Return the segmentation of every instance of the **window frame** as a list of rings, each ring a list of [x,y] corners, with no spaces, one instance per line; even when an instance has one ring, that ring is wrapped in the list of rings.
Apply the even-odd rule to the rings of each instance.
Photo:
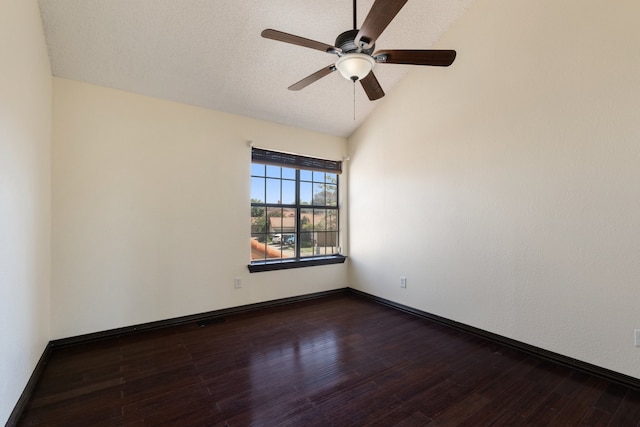
[[[257,234],[264,235],[266,248],[270,232],[268,210],[274,209],[290,209],[295,211],[295,232],[286,234],[281,228],[281,235],[287,234],[295,234],[295,240],[294,257],[286,258],[267,258],[250,261],[248,268],[251,273],[258,272],[343,263],[347,258],[340,253],[340,208],[339,199],[340,183],[339,176],[342,171],[342,162],[320,159],[293,154],[261,149],[252,147],[251,172],[251,179],[253,188],[253,180],[263,178],[265,182],[265,188],[264,201],[254,202],[253,193],[250,205],[252,212],[256,209],[264,209],[265,227],[264,232],[255,233],[252,229],[250,235],[251,240]],[[303,210],[324,210],[326,219],[330,210],[335,212],[336,230],[311,231],[312,233],[325,232],[325,236],[331,232],[335,233],[336,245],[335,253],[305,256],[301,256],[302,239],[303,229]],[[300,192],[301,182],[311,183],[312,187],[319,182],[314,179],[317,172],[328,173],[336,176],[335,191],[335,205],[328,205],[326,198],[323,205],[315,205],[314,193],[311,194],[311,204],[303,204]],[[267,194],[268,180],[275,179],[279,181],[281,189],[283,181],[291,181],[291,178],[283,176],[283,168],[295,170],[295,198],[294,203],[269,202]],[[269,175],[268,166],[280,167],[280,174],[278,178]],[[264,175],[254,175],[253,169],[256,164],[265,166]],[[300,177],[306,171],[313,173],[310,181]],[[327,181],[327,176],[324,174],[323,185],[330,185]],[[281,192],[280,198],[284,197]]]

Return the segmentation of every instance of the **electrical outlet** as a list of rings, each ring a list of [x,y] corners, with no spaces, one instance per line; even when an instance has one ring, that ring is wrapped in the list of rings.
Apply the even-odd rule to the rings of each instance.
[[[407,286],[407,278],[401,276],[400,279],[400,287],[402,288],[406,288]]]
[[[640,329],[635,329],[634,332],[634,346],[636,347],[640,347]]]
[[[234,280],[234,288],[237,289],[241,288],[242,286],[242,281],[241,277],[236,277]]]

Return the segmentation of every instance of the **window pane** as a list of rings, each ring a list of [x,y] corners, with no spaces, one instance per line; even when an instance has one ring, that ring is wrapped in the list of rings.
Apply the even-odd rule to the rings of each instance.
[[[282,226],[283,208],[267,208],[267,231],[270,235],[282,233]]]
[[[295,195],[296,188],[295,185],[295,181],[283,180],[282,183],[282,204],[295,204],[296,200]]]
[[[256,233],[262,233],[266,234],[268,231],[267,226],[267,222],[265,212],[265,208],[261,207],[251,207],[251,232],[255,234]]]
[[[265,176],[265,165],[252,163],[251,168],[251,175],[254,176]]]
[[[282,254],[280,249],[278,248],[274,248],[273,246],[269,245],[267,248],[267,258],[270,259],[278,259],[282,258]]]
[[[312,203],[312,184],[308,182],[301,182],[300,185],[300,204],[303,205],[311,205]]]
[[[326,173],[325,178],[326,182],[334,184],[337,183],[337,174],[330,173]]]
[[[251,177],[251,201],[257,203],[264,203],[265,199],[265,178],[259,178]]]
[[[288,248],[286,249],[293,250],[295,254],[295,246],[296,246],[295,242],[296,240],[295,233],[287,233],[289,234],[284,234],[283,237],[282,246]]]
[[[326,205],[325,194],[325,184],[315,184],[314,187],[313,204],[316,206],[324,206]]]
[[[281,176],[281,167],[269,165],[267,165],[266,168],[266,175],[267,177],[280,178]]]
[[[282,167],[282,178],[285,179],[290,179],[295,180],[295,169],[287,168]]]
[[[329,255],[337,253],[337,243],[338,241],[337,236],[337,232],[318,232],[317,235],[316,254]]]
[[[338,231],[338,214],[337,210],[328,209],[326,212],[326,221],[325,219],[326,229],[329,231]]]
[[[326,184],[325,186],[326,206],[337,206],[337,185],[331,184]]]
[[[326,210],[320,209],[315,209],[314,212],[313,224],[314,230],[315,231],[325,230],[325,218]]]
[[[320,172],[314,171],[313,174],[313,181],[316,182],[324,183],[325,181],[325,172]]]
[[[281,202],[280,183],[282,182],[278,179],[273,179],[267,178],[267,192],[266,201],[267,203],[280,204]]]
[[[316,235],[316,244],[315,255],[326,255],[326,234],[328,233],[322,232],[317,232]]]
[[[309,232],[300,233],[300,257],[306,257],[313,256],[315,247],[314,242],[313,233]]]
[[[326,249],[326,253],[329,254],[337,254],[338,252],[338,232],[336,231],[334,232],[327,232],[326,235],[327,240],[326,241],[327,244]]]
[[[304,170],[300,170],[300,179],[304,181],[312,181],[312,171]]]
[[[300,231],[313,231],[313,210],[311,209],[301,209],[301,224],[302,230]]]
[[[265,241],[261,241],[259,235],[252,235],[251,244],[251,260],[262,260],[266,259],[267,245]]]
[[[283,233],[276,239],[275,237],[272,241],[272,246],[278,249],[280,253],[281,258],[296,258],[295,233]]]
[[[282,219],[283,228],[282,233],[291,233],[297,231],[297,209],[293,208],[284,208],[283,211],[283,221]]]

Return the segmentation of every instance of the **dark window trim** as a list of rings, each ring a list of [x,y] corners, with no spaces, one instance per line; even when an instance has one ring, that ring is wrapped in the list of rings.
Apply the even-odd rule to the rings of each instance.
[[[257,262],[247,265],[250,273],[281,270],[305,267],[319,266],[324,265],[340,264],[346,262],[346,256],[338,254],[330,256],[299,259]]]
[[[336,206],[322,205],[315,205],[312,200],[312,205],[301,205],[300,197],[301,170],[317,172],[323,172],[336,175],[336,180],[342,171],[342,162],[297,155],[252,147],[252,163],[276,166],[283,168],[295,169],[296,175],[295,179],[296,191],[295,204],[267,203],[251,203],[251,207],[264,208],[265,210],[270,208],[283,209],[288,208],[297,210],[296,216],[297,220],[295,233],[296,257],[290,258],[272,258],[251,261],[248,267],[250,273],[268,271],[344,263],[346,258],[339,253],[340,248],[336,245],[337,253],[307,256],[303,257],[300,255],[301,247],[302,220],[301,209],[309,209],[313,211],[320,209],[335,211],[337,222],[340,214],[340,206],[337,205],[339,186],[337,180],[335,185],[336,197]],[[340,232],[339,224],[335,231],[338,237]],[[316,232],[330,233],[330,229]],[[270,234],[265,233],[265,238]],[[281,175],[280,181],[284,180]],[[325,179],[324,184],[328,185]]]

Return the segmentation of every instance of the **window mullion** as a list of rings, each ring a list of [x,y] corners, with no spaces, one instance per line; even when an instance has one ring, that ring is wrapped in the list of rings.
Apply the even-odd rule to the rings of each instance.
[[[268,183],[267,177],[266,166],[265,164],[264,175],[264,206],[265,223],[264,236],[264,244],[266,249],[269,242],[270,229],[269,214],[268,216],[269,210],[267,204],[268,199],[267,198],[267,181]],[[264,259],[268,261],[268,253],[266,250],[264,254]]]
[[[299,260],[301,256],[301,238],[300,240],[301,233],[302,221],[300,197],[300,170],[296,168],[295,175],[296,176],[295,183],[295,189],[296,219],[295,250],[296,254],[296,259]]]

